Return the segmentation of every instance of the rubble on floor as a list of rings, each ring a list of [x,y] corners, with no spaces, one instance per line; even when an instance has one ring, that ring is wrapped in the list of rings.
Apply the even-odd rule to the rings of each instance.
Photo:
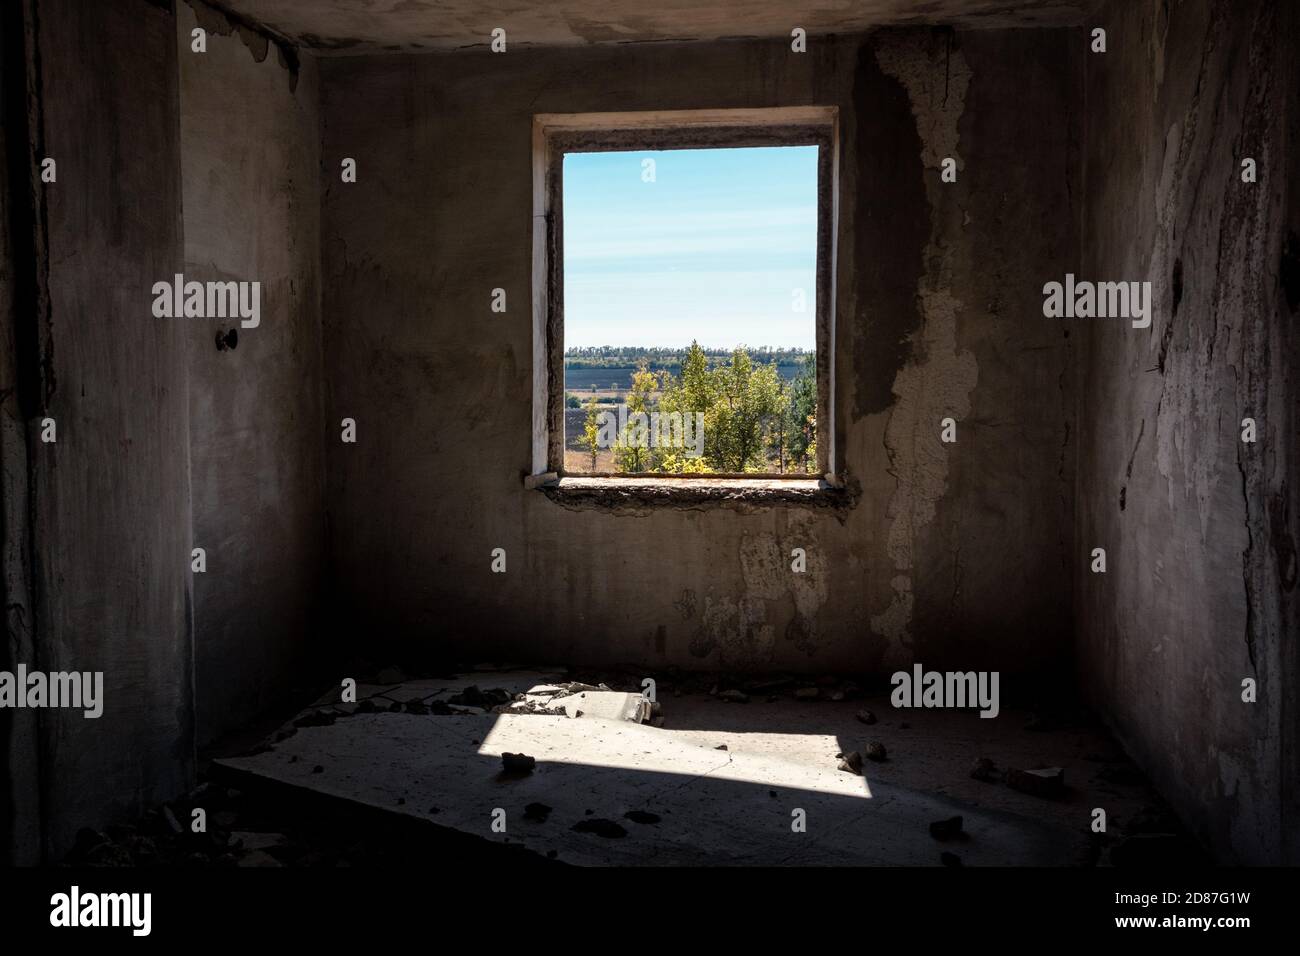
[[[1069,839],[1032,819],[956,804],[943,797],[764,754],[689,743],[668,732],[629,721],[547,715],[483,714],[453,720],[374,712],[324,726],[306,727],[262,754],[216,760],[215,766],[228,779],[298,792],[304,788],[336,800],[454,829],[488,842],[518,844],[568,863],[681,865],[820,864],[935,865],[928,823],[961,811],[970,838],[965,856],[976,865],[1048,865],[1069,862],[1060,851]],[[533,755],[536,769],[517,779],[501,778],[502,753]],[[325,764],[323,776],[306,772],[311,764]],[[537,804],[550,808],[541,820]]]
[[[1204,856],[1117,747],[1075,717],[987,722],[957,714],[911,712],[903,722],[880,690],[868,694],[853,680],[675,674],[659,677],[645,694],[636,675],[539,669],[496,670],[481,666],[452,675],[414,678],[393,666],[358,684],[353,702],[333,687],[251,752],[215,766],[217,779],[125,826],[83,831],[67,861],[78,865],[309,866],[365,865],[444,854],[443,842],[424,852],[405,826],[414,821],[433,842],[454,834],[536,851],[535,859],[575,863],[919,863],[955,866],[1026,862],[1148,866],[1164,861],[1204,862]],[[319,826],[301,808],[308,792],[338,802],[339,821],[377,810],[390,822]],[[930,825],[956,819],[962,817],[963,853],[935,856]],[[1101,802],[1111,809],[1109,834],[1088,833],[1088,809]],[[508,832],[493,836],[483,811],[488,805],[507,811]],[[807,841],[788,842],[794,809],[808,814]],[[517,775],[502,772],[505,752],[532,759],[531,770]],[[978,731],[982,755],[973,765],[959,727]],[[207,814],[206,833],[191,833],[191,813],[201,807]],[[870,724],[880,738],[863,743],[852,728]],[[838,748],[845,774],[825,762]],[[993,757],[1029,769],[1003,771]],[[1072,766],[1074,789],[1064,789],[1064,770]],[[840,740],[839,748],[818,746],[818,739]],[[884,763],[886,744],[901,755]],[[467,860],[490,851],[467,849]]]

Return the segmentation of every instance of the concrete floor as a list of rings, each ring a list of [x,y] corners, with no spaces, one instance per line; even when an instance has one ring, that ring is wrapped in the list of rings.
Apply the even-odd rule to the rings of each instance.
[[[516,692],[566,679],[548,672],[512,672],[359,687],[358,704],[332,705],[333,690],[256,753],[216,760],[213,770],[245,785],[319,794],[504,844],[521,845],[544,856],[577,864],[939,865],[943,862],[971,865],[1083,865],[1107,861],[1106,846],[1128,829],[1146,828],[1160,814],[1158,799],[1111,740],[1095,725],[1029,730],[1030,715],[1006,710],[995,720],[980,719],[974,712],[894,711],[885,695],[838,701],[801,701],[786,693],[733,704],[705,692],[661,696],[662,727],[601,718],[475,712],[438,716],[423,711],[474,686]],[[978,757],[989,757],[1000,767],[1064,766],[1067,790],[1060,798],[1044,799],[969,776]],[[866,762],[863,777],[837,769],[839,752],[863,751],[876,740],[889,751],[886,762]],[[515,778],[502,773],[501,753],[525,753],[537,759],[535,771]],[[928,824],[961,815],[965,836],[951,841],[935,840]],[[1109,839],[1094,838],[1089,828],[1095,806],[1107,810]],[[855,716],[868,708],[879,720],[868,727]],[[798,810],[805,811],[806,832],[791,829]]]

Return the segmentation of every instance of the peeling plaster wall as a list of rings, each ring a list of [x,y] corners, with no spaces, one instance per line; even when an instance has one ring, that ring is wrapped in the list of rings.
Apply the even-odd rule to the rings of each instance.
[[[286,57],[267,37],[233,23],[196,0],[177,4],[176,31],[180,76],[180,121],[186,279],[261,282],[260,326],[244,330],[237,319],[185,319],[183,330],[188,352],[194,544],[206,549],[207,571],[193,576],[198,737],[200,744],[262,712],[295,677],[313,620],[324,564],[324,478],[319,293],[319,140],[318,87],[314,61]],[[191,52],[191,31],[200,26],[207,32],[206,53]],[[235,328],[236,348],[218,351],[215,336]]]
[[[1152,281],[1154,317],[1149,330],[1113,320],[1073,321],[1085,353],[1080,377],[1077,577],[1080,654],[1092,698],[1184,818],[1225,862],[1300,863],[1296,738],[1296,637],[1297,396],[1300,229],[1300,86],[1300,16],[1294,4],[1255,0],[1198,0],[1176,3],[1112,3],[1097,21],[1108,30],[1109,52],[1087,57],[1086,210],[1083,279]],[[1091,574],[1087,555],[1095,546],[1107,549],[1108,573]],[[1258,160],[1258,183],[1241,182],[1242,158]],[[1258,443],[1240,441],[1244,417],[1258,421]],[[1244,678],[1258,681],[1258,703],[1241,702]]]
[[[930,666],[1045,668],[1063,658],[1071,638],[1071,344],[1058,324],[1041,320],[1041,284],[1076,259],[1077,33],[1061,30],[957,32],[921,29],[815,41],[799,56],[780,41],[322,60],[322,250],[331,593],[342,628],[364,628],[373,654],[524,658],[710,668],[884,669],[915,658]],[[531,460],[530,123],[536,112],[839,105],[842,125],[837,347],[838,439],[848,478],[863,490],[854,510],[738,506],[570,508],[520,484]],[[951,150],[962,164],[958,184],[940,184],[938,161]],[[788,571],[791,547],[806,548],[810,570],[802,577]],[[956,445],[939,443],[940,417],[959,419]],[[508,551],[508,573],[492,575],[488,557],[495,546]],[[358,183],[339,182],[341,158],[357,158]],[[357,419],[357,444],[340,443],[338,422]],[[508,313],[488,311],[495,287],[508,290]],[[1024,116],[1034,116],[1035,137],[1024,137]]]

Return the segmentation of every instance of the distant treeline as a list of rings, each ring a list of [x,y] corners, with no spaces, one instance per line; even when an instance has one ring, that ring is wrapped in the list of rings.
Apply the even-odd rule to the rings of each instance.
[[[563,361],[569,371],[636,368],[644,361],[650,371],[678,372],[690,348],[635,348],[612,346],[572,347],[566,350]],[[746,349],[755,363],[768,364],[773,363],[783,366],[798,365],[812,350],[796,348],[776,348],[765,346]],[[701,349],[711,366],[729,363],[733,354],[733,349]]]

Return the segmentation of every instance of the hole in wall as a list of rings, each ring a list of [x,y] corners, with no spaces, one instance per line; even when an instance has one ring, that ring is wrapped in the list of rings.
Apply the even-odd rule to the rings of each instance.
[[[237,328],[232,328],[227,332],[223,332],[219,330],[216,334],[215,339],[216,347],[218,351],[234,350],[237,346],[238,342],[238,335]]]
[[[1279,270],[1279,277],[1289,309],[1294,314],[1300,306],[1300,235],[1290,230],[1285,243]]]
[[[1174,264],[1172,278],[1172,293],[1173,297],[1172,306],[1172,313],[1176,317],[1183,294],[1183,266],[1181,258],[1176,258]]]

